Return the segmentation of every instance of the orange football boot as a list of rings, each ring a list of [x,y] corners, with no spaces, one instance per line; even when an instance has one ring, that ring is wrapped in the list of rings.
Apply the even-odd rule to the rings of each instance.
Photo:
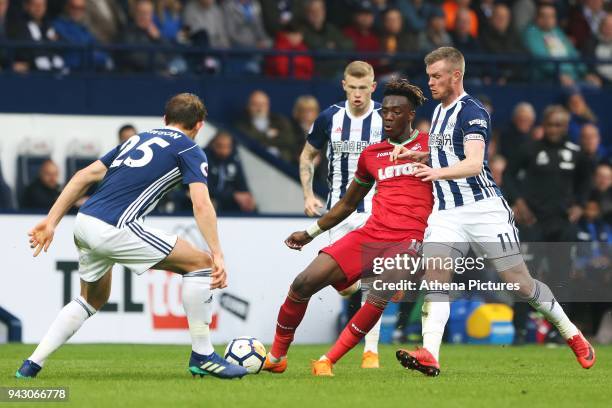
[[[287,368],[287,357],[285,356],[281,358],[279,362],[274,362],[270,359],[270,355],[269,352],[266,356],[262,370],[268,371],[272,373],[283,373]]]
[[[329,359],[325,359],[321,360],[313,360],[311,363],[312,370],[312,374],[316,376],[334,376],[333,371],[333,365]]]
[[[368,369],[373,368],[378,368],[380,367],[379,362],[379,358],[378,354],[371,351],[365,351],[362,357],[361,369],[362,368]]]
[[[572,350],[576,356],[578,362],[583,368],[588,369],[594,365],[596,360],[594,348],[591,345],[586,339],[580,331],[579,333],[567,340],[567,343]]]
[[[401,349],[396,352],[396,357],[402,366],[408,369],[416,370],[428,376],[434,377],[440,375],[440,368],[439,364],[432,354],[426,348],[418,348],[414,351],[409,351]]]

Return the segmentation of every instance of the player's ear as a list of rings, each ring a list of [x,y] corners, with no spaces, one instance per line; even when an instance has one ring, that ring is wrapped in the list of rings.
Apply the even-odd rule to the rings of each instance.
[[[166,119],[166,115],[164,113],[163,120],[165,125],[169,124],[168,123]]]
[[[342,82],[342,86],[344,91],[347,91],[346,86],[346,80],[343,79]]]
[[[373,81],[371,89],[372,89],[372,93],[373,92],[375,91],[377,86],[377,82],[375,81]]]
[[[204,124],[204,121],[200,121],[196,123],[195,130],[197,131],[201,130]]]

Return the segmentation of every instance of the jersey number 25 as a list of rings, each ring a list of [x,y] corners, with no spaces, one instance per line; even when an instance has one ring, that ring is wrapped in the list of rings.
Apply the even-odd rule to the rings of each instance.
[[[155,137],[146,141],[137,147],[136,150],[140,151],[144,154],[138,159],[133,159],[130,157],[123,159],[122,158],[140,142],[140,137],[136,135],[130,138],[125,144],[116,158],[111,164],[110,168],[117,167],[124,164],[130,167],[142,167],[147,165],[153,159],[153,151],[151,146],[155,144],[163,148],[169,146],[169,143],[159,137]]]

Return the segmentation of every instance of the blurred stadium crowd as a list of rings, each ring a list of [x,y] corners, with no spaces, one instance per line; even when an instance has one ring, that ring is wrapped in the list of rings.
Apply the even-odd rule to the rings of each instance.
[[[505,83],[509,81],[559,81],[565,85],[578,84],[599,87],[612,81],[612,63],[597,63],[595,59],[609,59],[612,55],[612,16],[608,12],[609,5],[605,0],[546,1],[446,0],[184,0],[0,0],[0,40],[5,46],[0,53],[0,68],[17,72],[40,71],[57,71],[65,73],[85,70],[133,72],[153,71],[171,74],[229,72],[304,79],[315,77],[335,77],[340,73],[346,61],[333,55],[344,52],[372,53],[369,59],[379,76],[400,73],[410,76],[422,75],[420,56],[440,46],[453,45],[467,55],[494,55],[507,62],[496,66],[476,65],[472,57],[468,78],[486,83]],[[520,63],[532,57],[567,61],[557,64],[533,64],[528,71]],[[233,52],[231,59],[218,58]],[[397,54],[414,58],[396,58]]]

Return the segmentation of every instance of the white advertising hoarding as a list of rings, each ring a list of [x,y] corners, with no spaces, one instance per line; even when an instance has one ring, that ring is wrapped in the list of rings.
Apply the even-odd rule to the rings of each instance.
[[[303,229],[312,221],[302,218],[220,218],[219,232],[224,250],[228,275],[228,288],[215,292],[215,310],[213,320],[213,343],[224,343],[240,335],[254,336],[266,343],[272,342],[279,307],[284,300],[292,280],[316,256],[318,249],[327,244],[327,235],[321,236],[301,252],[289,250],[282,241],[293,231]],[[33,258],[27,242],[27,231],[40,220],[43,216],[23,215],[0,215],[3,270],[0,274],[0,305],[22,321],[24,343],[36,343],[41,339],[49,325],[63,305],[79,294],[79,281],[77,267],[77,253],[74,247],[72,233],[74,217],[68,215],[57,229],[54,241],[48,252]],[[149,271],[139,277],[117,265],[113,271],[112,291],[108,305],[86,322],[70,342],[190,343],[187,324],[180,298],[181,277],[165,271]],[[317,343],[330,342],[335,338],[336,322],[341,309],[341,299],[333,289],[327,288],[312,298],[305,318],[296,335],[296,343]],[[149,217],[145,224],[177,233],[200,247],[205,246],[192,217]]]

